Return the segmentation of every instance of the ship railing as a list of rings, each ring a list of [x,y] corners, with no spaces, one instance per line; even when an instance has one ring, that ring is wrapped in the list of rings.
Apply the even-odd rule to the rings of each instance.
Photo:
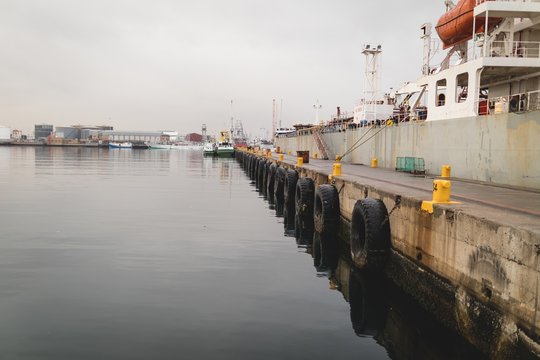
[[[526,92],[505,96],[501,96],[478,100],[477,107],[478,115],[488,115],[514,112],[515,113],[521,113],[531,111],[540,110],[540,90],[536,90],[534,91]]]
[[[523,58],[540,58],[540,42],[526,41],[495,41],[488,43],[486,51],[484,56],[489,57],[500,57]]]

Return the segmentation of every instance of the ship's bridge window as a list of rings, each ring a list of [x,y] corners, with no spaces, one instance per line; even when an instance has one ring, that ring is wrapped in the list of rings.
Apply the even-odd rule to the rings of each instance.
[[[446,101],[446,89],[447,83],[446,79],[442,79],[437,81],[436,86],[436,106],[444,106]]]
[[[466,101],[467,97],[468,88],[469,74],[467,73],[462,73],[456,76],[456,103],[461,103]]]

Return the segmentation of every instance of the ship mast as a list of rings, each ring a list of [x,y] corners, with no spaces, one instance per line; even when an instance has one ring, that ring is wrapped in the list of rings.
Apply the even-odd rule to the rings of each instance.
[[[272,141],[275,142],[276,124],[276,101],[277,100],[273,99],[272,112]]]
[[[370,121],[376,121],[376,103],[379,90],[379,78],[378,73],[380,58],[382,51],[381,45],[373,46],[366,44],[363,49],[362,54],[364,54],[366,58],[365,67],[365,74],[364,97],[365,120]]]
[[[280,100],[279,118],[279,128],[282,128],[282,115],[283,103],[283,99]]]
[[[234,126],[233,108],[233,100],[230,100],[230,117],[231,125],[230,129],[231,137],[233,136]]]

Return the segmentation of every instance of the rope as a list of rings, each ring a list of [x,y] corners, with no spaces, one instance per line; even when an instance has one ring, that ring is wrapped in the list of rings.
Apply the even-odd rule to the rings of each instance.
[[[389,125],[384,124],[377,132],[369,137],[364,141],[360,143],[359,142],[375,127],[372,127],[353,144],[352,147],[347,150],[340,158],[343,158],[351,153],[359,147],[369,141],[387,127]]]
[[[374,127],[371,127],[350,147],[352,148],[362,140]],[[345,152],[344,154],[340,156],[342,158],[347,155],[352,151],[350,149],[346,151]]]

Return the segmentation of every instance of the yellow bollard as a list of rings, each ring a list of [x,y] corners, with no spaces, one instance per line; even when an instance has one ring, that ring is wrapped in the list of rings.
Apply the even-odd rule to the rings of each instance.
[[[303,166],[303,157],[297,157],[297,166]]]
[[[373,168],[377,168],[378,166],[378,159],[374,158],[372,158],[371,161],[371,167]]]
[[[282,154],[279,155],[279,160],[282,161],[284,160],[284,155]]]
[[[271,150],[267,150],[266,156],[269,158],[273,157],[272,156]]]
[[[316,159],[318,158],[318,154],[316,153],[314,153],[313,158]]]
[[[333,176],[341,176],[342,171],[342,164],[338,162],[335,162],[333,165]]]
[[[286,153],[290,156],[291,155],[291,151],[289,151]]]
[[[451,169],[450,165],[442,165],[441,170],[441,177],[445,178],[449,178],[451,173]]]
[[[451,191],[451,182],[448,180],[433,180],[433,196],[431,201],[422,201],[421,209],[429,213],[433,213],[433,204],[461,204],[458,202],[450,201]]]
[[[433,201],[439,203],[445,203],[450,201],[451,187],[451,182],[447,180],[434,180],[433,183]]]

